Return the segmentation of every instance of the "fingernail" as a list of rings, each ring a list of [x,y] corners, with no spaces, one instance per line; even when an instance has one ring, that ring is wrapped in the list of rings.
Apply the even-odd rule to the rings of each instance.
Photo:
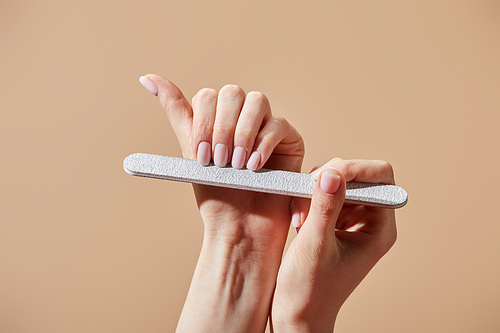
[[[145,88],[154,95],[157,96],[158,94],[158,89],[156,85],[149,79],[145,76],[141,76],[139,79],[139,81],[144,87]]]
[[[232,160],[232,167],[238,169],[244,168],[243,167],[245,162],[246,154],[246,149],[242,147],[238,146],[234,148]]]
[[[292,209],[292,213],[291,222],[292,226],[296,228],[299,227],[300,227],[300,212],[297,207],[293,207]]]
[[[333,194],[337,192],[339,188],[341,183],[341,179],[339,175],[332,173],[327,169],[321,174],[320,185],[321,190],[325,192],[326,193]]]
[[[253,152],[248,161],[247,166],[248,169],[253,170],[255,171],[259,165],[259,164],[261,160],[261,155],[260,153],[256,151],[257,152]]]
[[[222,144],[218,144],[215,146],[214,155],[214,162],[216,166],[222,167],[226,166],[226,165],[228,161],[228,148],[226,145]]]
[[[198,146],[197,154],[197,158],[198,162],[202,165],[207,165],[210,163],[211,155],[211,147],[210,143],[203,141]]]

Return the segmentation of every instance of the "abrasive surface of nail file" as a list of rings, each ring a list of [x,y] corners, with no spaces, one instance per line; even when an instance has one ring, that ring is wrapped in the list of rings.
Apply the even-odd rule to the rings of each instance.
[[[132,175],[223,187],[299,197],[311,198],[316,181],[308,174],[276,170],[262,169],[256,172],[246,169],[235,169],[231,167],[221,168],[213,165],[207,166],[200,165],[196,160],[140,153],[135,153],[126,157],[123,163],[125,171]],[[407,201],[407,192],[399,186],[390,185],[348,182],[346,192],[346,203],[389,208],[398,208],[404,206]]]

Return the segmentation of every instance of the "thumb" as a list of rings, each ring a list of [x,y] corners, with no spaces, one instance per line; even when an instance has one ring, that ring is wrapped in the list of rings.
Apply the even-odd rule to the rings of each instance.
[[[193,114],[191,106],[179,88],[172,82],[160,76],[153,74],[149,74],[141,77],[139,80],[143,86],[153,94],[158,96],[159,102],[166,113],[183,151],[184,155],[189,154],[190,149],[189,136],[191,131]]]
[[[301,228],[301,233],[305,232],[315,234],[314,236],[322,239],[328,235],[334,235],[336,223],[345,200],[345,180],[342,174],[338,171],[332,168],[325,168],[322,172],[317,182],[314,190],[308,215]]]

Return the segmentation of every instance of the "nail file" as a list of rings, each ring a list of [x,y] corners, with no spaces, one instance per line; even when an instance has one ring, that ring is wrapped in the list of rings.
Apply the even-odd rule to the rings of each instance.
[[[140,153],[135,153],[126,157],[123,163],[125,171],[132,175],[214,186],[284,195],[298,197],[311,198],[316,182],[309,174],[299,173],[277,170],[262,169],[258,171],[253,171],[246,169],[237,169],[230,167],[218,167],[214,165],[202,166],[196,160]],[[377,184],[354,182],[347,182],[345,203],[388,208],[401,208],[407,203],[407,192],[400,187],[392,185]]]

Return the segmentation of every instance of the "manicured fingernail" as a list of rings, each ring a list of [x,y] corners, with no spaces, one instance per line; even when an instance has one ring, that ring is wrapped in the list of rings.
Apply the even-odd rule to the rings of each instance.
[[[243,167],[245,163],[246,153],[246,149],[242,147],[238,146],[234,148],[232,160],[232,167],[238,169],[244,168]]]
[[[210,163],[211,155],[211,147],[210,143],[203,141],[198,146],[197,154],[197,158],[198,162],[202,165],[207,165]]]
[[[255,171],[258,167],[261,160],[261,155],[259,152],[255,151],[256,152],[253,152],[248,161],[247,166],[248,169],[253,170]]]
[[[339,188],[341,183],[341,179],[339,175],[333,173],[327,169],[321,174],[320,185],[320,189],[326,193],[333,194],[337,192]]]
[[[144,87],[145,88],[154,95],[157,96],[158,94],[158,89],[156,85],[149,79],[145,76],[141,76],[139,79],[139,81]]]
[[[215,146],[214,155],[214,162],[216,166],[222,167],[226,166],[226,165],[228,161],[228,148],[226,145],[222,144],[218,144]]]
[[[292,209],[292,213],[291,222],[292,226],[296,228],[299,227],[300,227],[300,212],[297,207],[293,207]]]

